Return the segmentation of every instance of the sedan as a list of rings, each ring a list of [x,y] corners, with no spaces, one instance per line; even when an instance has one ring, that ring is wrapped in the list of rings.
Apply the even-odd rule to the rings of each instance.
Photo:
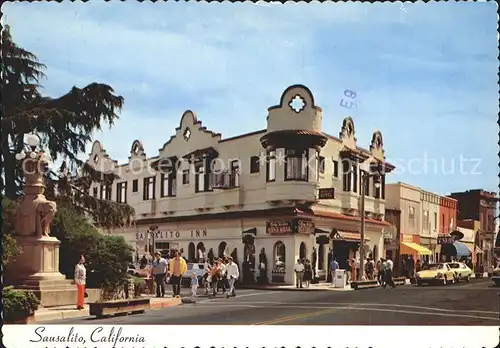
[[[447,263],[439,263],[435,264],[430,264],[425,266],[423,270],[418,272],[416,276],[416,283],[418,287],[425,283],[428,284],[434,283],[438,283],[442,285],[446,285],[455,282],[455,275]]]
[[[456,281],[459,282],[460,280],[464,280],[469,283],[473,273],[473,272],[465,263],[461,262],[449,262],[448,265],[454,272]]]

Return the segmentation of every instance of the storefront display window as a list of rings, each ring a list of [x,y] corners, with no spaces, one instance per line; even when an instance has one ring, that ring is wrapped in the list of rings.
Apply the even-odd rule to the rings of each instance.
[[[280,270],[284,271],[285,270],[286,260],[286,255],[285,257],[286,251],[285,246],[283,242],[279,241],[275,243],[274,250],[274,263],[275,261],[274,269],[276,270]]]

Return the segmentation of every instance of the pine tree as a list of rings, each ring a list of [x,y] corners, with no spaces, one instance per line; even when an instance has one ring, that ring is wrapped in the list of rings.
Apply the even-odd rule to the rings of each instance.
[[[47,67],[39,61],[34,54],[16,45],[12,39],[9,26],[5,26],[1,39],[2,107],[2,135],[1,139],[2,159],[2,176],[1,189],[6,196],[14,200],[21,195],[23,179],[21,164],[14,158],[24,147],[24,137],[28,134],[36,134],[40,139],[42,148],[55,160],[64,159],[62,166],[58,172],[50,171],[46,172],[46,197],[69,202],[82,211],[90,215],[100,227],[109,228],[120,226],[129,221],[134,212],[129,205],[94,198],[89,193],[90,185],[94,182],[109,184],[118,177],[113,173],[103,173],[77,157],[85,152],[86,146],[92,141],[91,134],[106,123],[111,127],[118,118],[124,102],[123,97],[115,95],[113,89],[108,85],[94,82],[83,88],[73,87],[68,93],[56,98],[42,95],[40,82],[45,76],[43,70]]]

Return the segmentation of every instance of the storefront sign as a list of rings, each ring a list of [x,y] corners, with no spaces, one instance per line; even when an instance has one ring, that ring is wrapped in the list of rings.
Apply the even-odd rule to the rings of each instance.
[[[150,232],[150,239],[154,233],[155,240],[168,240],[185,238],[186,239],[192,239],[204,237],[208,237],[207,229],[194,229],[192,230],[186,232],[188,233],[182,233],[178,230],[174,231],[175,230],[165,231],[160,231]],[[136,240],[145,240],[148,236],[148,232],[136,232]]]
[[[311,234],[314,232],[314,228],[315,228],[314,224],[312,221],[302,220],[298,220],[297,223],[297,230],[296,228],[297,233],[306,234]]]
[[[276,220],[274,221],[270,221],[266,223],[266,233],[271,234],[281,234],[292,233],[293,231],[292,225],[292,221],[287,220],[281,221]]]
[[[441,235],[437,237],[437,243],[438,245],[449,244],[453,244],[454,240],[450,235]]]
[[[335,197],[335,189],[333,188],[323,188],[318,190],[318,197],[320,200],[325,199],[334,199]]]

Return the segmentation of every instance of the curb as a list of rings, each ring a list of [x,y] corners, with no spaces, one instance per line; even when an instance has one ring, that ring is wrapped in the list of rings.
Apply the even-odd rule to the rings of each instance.
[[[60,320],[65,319],[69,319],[90,316],[88,307],[86,310],[74,310],[58,311],[42,313],[35,313],[34,318],[34,322],[45,321]]]
[[[148,309],[152,310],[164,308],[174,306],[180,305],[182,302],[181,303],[181,298],[175,298],[170,301],[151,303],[150,304],[150,308]]]
[[[240,287],[240,289],[264,290],[277,291],[294,291],[298,292],[309,291],[348,291],[353,290],[347,287],[343,289],[337,288],[330,288],[332,289],[326,288],[288,288],[268,287]]]

